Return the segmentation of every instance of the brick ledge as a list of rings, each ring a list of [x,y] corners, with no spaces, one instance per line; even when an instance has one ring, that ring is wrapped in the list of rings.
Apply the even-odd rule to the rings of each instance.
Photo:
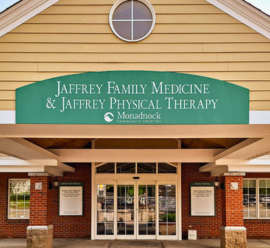
[[[270,219],[244,219],[244,223],[270,223]]]

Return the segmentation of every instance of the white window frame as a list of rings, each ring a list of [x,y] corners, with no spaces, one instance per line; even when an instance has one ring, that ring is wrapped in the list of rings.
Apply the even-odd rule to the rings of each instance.
[[[25,181],[29,180],[30,182],[30,178],[9,178],[8,181],[8,204],[7,208],[8,208],[7,214],[8,214],[7,218],[10,220],[28,220],[30,219],[30,215],[27,219],[27,217],[21,218],[17,217],[15,218],[11,218],[10,215],[10,181],[13,180],[21,180]],[[31,202],[31,199],[30,200]]]
[[[178,166],[173,164],[169,162],[162,162],[176,168],[176,173],[158,173],[158,166],[159,162],[150,162],[156,164],[156,173],[138,173],[138,164],[141,163],[148,163],[146,162],[125,162],[128,163],[134,163],[135,165],[135,173],[117,173],[117,163],[125,163],[123,162],[107,162],[105,163],[101,163],[95,166],[95,174],[102,175],[102,174],[107,175],[119,174],[134,175],[144,175],[142,174],[151,175],[157,175],[155,174],[162,175],[175,175],[179,173],[178,168]],[[97,168],[108,163],[114,163],[114,173],[97,173],[96,167]]]
[[[124,2],[130,1],[134,1],[132,0],[117,0],[112,7],[110,11],[109,18],[109,22],[111,29],[116,36],[122,40],[126,41],[127,42],[137,42],[142,40],[149,36],[153,30],[156,22],[156,15],[153,6],[146,0],[136,0],[140,2],[141,2],[147,6],[150,11],[152,15],[152,24],[150,29],[146,35],[139,39],[135,40],[131,39],[133,40],[126,39],[119,35],[114,28],[113,21],[113,15],[118,6]],[[133,20],[132,21],[133,23]],[[133,30],[132,31],[133,33]]]
[[[244,178],[243,181],[248,180],[255,180],[256,184],[256,195],[255,193],[256,197],[256,217],[254,218],[248,217],[244,217],[244,220],[259,220],[257,219],[264,220],[270,220],[270,217],[260,217],[260,213],[259,206],[260,202],[259,195],[259,181],[262,180],[270,180],[270,178]],[[243,194],[244,196],[244,193]]]

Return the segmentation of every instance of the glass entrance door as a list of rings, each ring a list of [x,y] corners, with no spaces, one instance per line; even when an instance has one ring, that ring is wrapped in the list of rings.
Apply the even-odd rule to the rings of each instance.
[[[114,222],[115,217],[114,196],[115,186],[112,184],[98,184],[96,190],[97,188],[97,202],[96,207],[97,211],[96,222],[96,233],[97,237],[100,236],[101,238],[106,237],[110,239],[113,239],[115,232],[115,220]]]
[[[96,184],[97,195],[96,206],[97,211],[96,222],[96,239],[165,239],[170,240],[177,239],[177,211],[176,188],[177,190],[176,183],[170,182],[170,183],[158,181],[115,181],[115,183],[105,184]]]
[[[137,215],[137,225],[138,229],[137,236],[138,239],[156,239],[156,186],[154,181],[153,183],[149,183],[145,184],[138,183],[137,190],[138,200],[137,204],[138,208]]]
[[[117,239],[135,239],[135,213],[134,209],[135,203],[135,189],[134,184],[128,183],[130,184],[124,184],[118,183],[117,186]]]
[[[176,184],[159,184],[158,187],[158,223],[158,228],[159,232],[158,235],[160,239],[176,239],[177,237],[177,227],[176,223],[177,218],[176,189]]]

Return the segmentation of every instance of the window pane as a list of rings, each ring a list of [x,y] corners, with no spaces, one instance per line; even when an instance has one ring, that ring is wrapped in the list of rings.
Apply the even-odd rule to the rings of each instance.
[[[249,194],[256,194],[256,188],[249,188]]]
[[[125,189],[126,189],[125,185],[118,185],[117,187],[118,197],[125,197]]]
[[[117,173],[128,173],[126,174],[130,173],[134,174],[135,172],[135,163],[117,163]]]
[[[113,197],[114,195],[114,186],[112,185],[106,185],[106,196],[108,197],[109,196]]]
[[[150,30],[152,25],[152,21],[138,21],[134,20],[133,25],[133,39],[135,40],[140,39],[146,35],[147,35],[147,34]]]
[[[155,235],[156,233],[155,222],[148,222],[147,226],[148,234],[149,235]]]
[[[177,168],[167,163],[158,163],[158,172],[159,174],[168,173],[173,173],[173,174],[177,173]]]
[[[131,1],[127,1],[125,2],[124,2],[118,6],[113,15],[113,20],[131,20]]]
[[[128,197],[134,197],[134,186],[132,185],[127,185],[126,188],[126,193]]]
[[[150,197],[155,197],[155,186],[153,185],[148,185],[147,188],[147,196]]]
[[[168,223],[168,235],[176,235],[176,223]]]
[[[266,194],[267,192],[266,188],[260,188],[259,191],[260,194]]]
[[[132,22],[130,21],[113,21],[113,26],[118,35],[125,39],[130,40],[131,40],[132,36],[131,38],[131,31],[132,27],[131,29]]]
[[[266,180],[259,180],[259,187],[262,188],[266,188]]]
[[[137,173],[148,173],[155,174],[156,172],[156,163],[138,163],[137,166]]]
[[[134,235],[134,223],[127,223],[126,226],[126,235]]]
[[[260,211],[260,217],[262,218],[266,218],[266,211]]]
[[[105,234],[108,235],[113,235],[114,233],[114,223],[112,222],[110,223],[106,222],[105,227]]]
[[[113,173],[114,175],[115,171],[115,164],[113,163],[107,163],[105,164],[100,166],[96,168],[96,173],[100,174],[102,173],[111,174]]]
[[[249,180],[249,188],[255,188],[256,186],[256,180]]]
[[[249,214],[249,218],[256,218],[256,211],[250,211]]]
[[[135,20],[138,19],[152,19],[152,15],[151,12],[147,6],[141,2],[137,1],[133,1],[133,17]]]

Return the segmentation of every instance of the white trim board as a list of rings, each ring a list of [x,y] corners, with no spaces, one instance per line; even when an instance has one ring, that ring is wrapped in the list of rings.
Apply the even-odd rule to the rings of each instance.
[[[16,123],[15,118],[15,111],[10,111],[0,110],[0,124],[14,124]]]
[[[205,0],[207,1],[226,13],[253,29],[259,33],[270,39],[270,17],[264,13],[247,3],[242,0]]]
[[[249,124],[270,124],[270,111],[250,111]],[[0,110],[0,124],[16,124],[15,117],[15,110],[12,111]]]
[[[0,15],[0,37],[1,37],[7,33],[25,22],[35,16],[55,3],[59,1],[60,0],[23,0],[5,11]]]
[[[250,111],[250,117],[249,117],[250,119],[249,124],[270,124],[270,111]]]

